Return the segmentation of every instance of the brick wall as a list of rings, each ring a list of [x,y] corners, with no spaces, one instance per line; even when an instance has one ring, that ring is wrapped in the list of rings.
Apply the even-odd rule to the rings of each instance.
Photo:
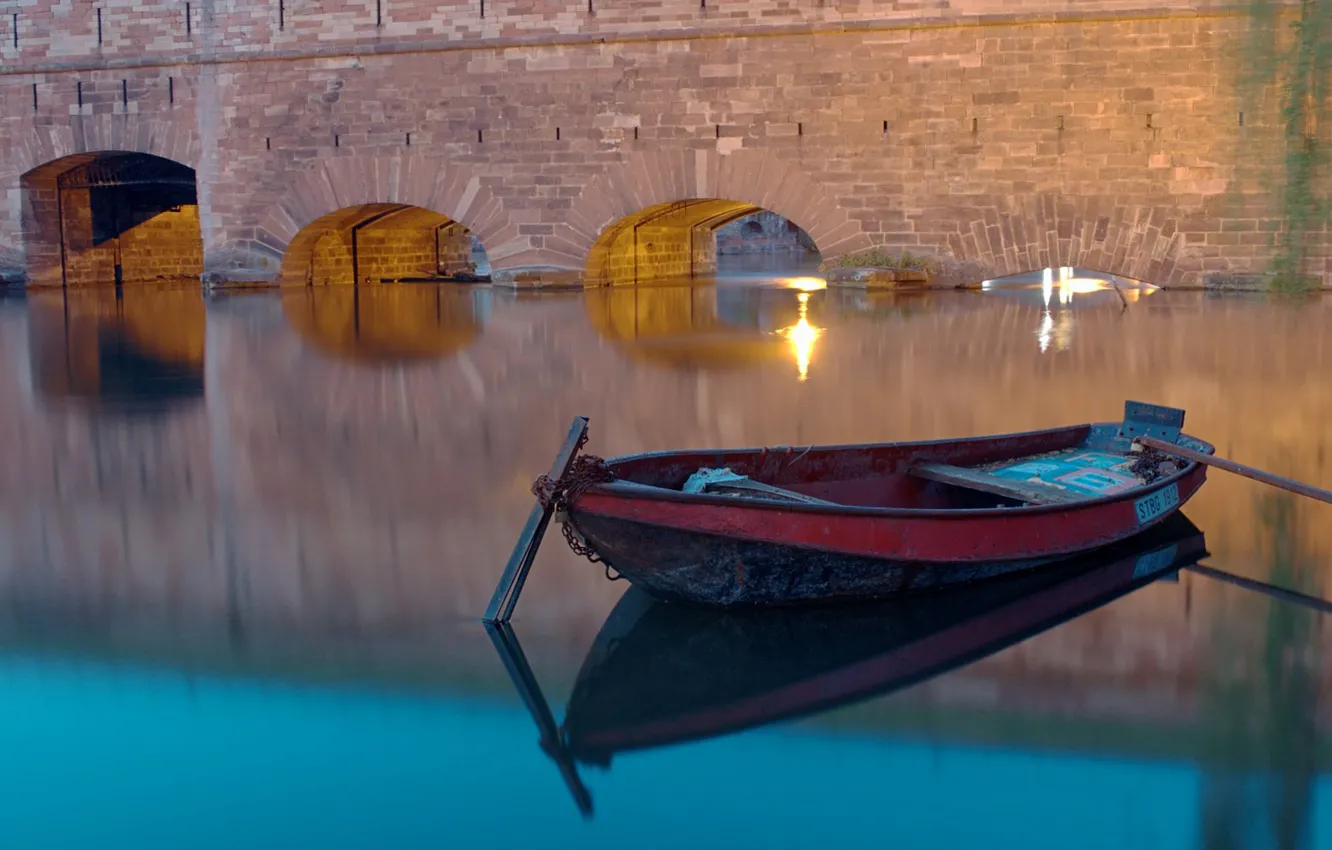
[[[17,48],[10,20],[0,54],[10,63],[24,65],[72,61],[163,60],[210,50],[227,56],[300,55],[346,50],[368,52],[404,46],[439,46],[481,43],[498,39],[591,40],[614,36],[727,31],[745,27],[822,26],[835,33],[838,25],[853,22],[903,24],[975,20],[977,16],[1057,15],[1076,17],[1145,9],[1131,0],[1025,0],[1018,9],[1003,0],[967,0],[931,7],[916,0],[860,0],[821,5],[793,3],[788,0],[751,0],[734,4],[673,4],[652,0],[612,3],[601,0],[530,0],[483,4],[478,0],[341,0],[335,3],[300,0],[193,2],[187,16],[185,4],[174,0],[104,0],[93,6],[71,7],[66,0],[20,0],[11,7],[18,13]],[[1150,8],[1189,14],[1227,8],[1226,3],[1203,0],[1169,0]],[[563,71],[569,65],[554,57],[543,61],[544,71]]]
[[[125,231],[121,238],[121,256],[126,282],[157,278],[198,278],[203,271],[203,254],[200,233],[198,207],[193,204],[159,213],[152,218]]]
[[[1242,103],[1236,81],[1247,18],[1221,5],[1174,2],[1149,9],[1125,2],[1009,4],[979,0],[930,13],[902,1],[808,5],[756,1],[722,8],[603,4],[526,2],[481,10],[479,1],[441,7],[381,1],[327,8],[296,2],[263,6],[216,3],[187,35],[180,7],[106,6],[101,49],[92,44],[90,8],[50,13],[64,35],[43,41],[43,3],[24,8],[13,72],[0,76],[0,137],[15,154],[0,172],[9,206],[0,223],[0,260],[18,255],[22,173],[61,154],[94,149],[148,150],[199,168],[205,266],[213,275],[273,277],[301,227],[349,204],[402,202],[420,205],[465,225],[482,241],[495,269],[585,268],[600,235],[616,220],[656,204],[691,198],[719,198],[761,206],[797,222],[827,257],[877,244],[945,258],[954,274],[978,278],[1060,264],[1097,268],[1166,284],[1198,284],[1211,272],[1254,272],[1266,266],[1278,221],[1267,163],[1279,161],[1276,102]],[[158,27],[146,47],[129,48],[131,26]],[[1320,253],[1318,273],[1329,274],[1329,258]]]
[[[477,264],[473,257],[473,243],[472,234],[462,225],[454,223],[439,227],[435,232],[437,257],[434,270],[443,275],[450,275],[460,272],[470,271]]]
[[[65,246],[65,284],[72,286],[98,286],[114,282],[117,258],[122,268],[122,279],[127,282],[167,278],[198,278],[203,271],[203,256],[197,205],[183,205],[177,209],[166,210],[126,229],[117,237],[101,230],[94,223],[95,190],[73,189],[62,192]],[[60,279],[52,277],[48,282],[59,283]]]
[[[374,282],[405,277],[429,277],[436,273],[438,258],[438,235],[433,227],[406,228],[402,227],[368,228],[358,235],[358,264],[362,280],[368,277]]]
[[[352,284],[356,275],[362,283],[368,279],[375,283],[402,278],[419,278],[464,271],[472,261],[472,235],[464,227],[430,210],[391,204],[368,204],[346,208],[321,218],[304,229],[283,258],[282,281],[294,284]]]

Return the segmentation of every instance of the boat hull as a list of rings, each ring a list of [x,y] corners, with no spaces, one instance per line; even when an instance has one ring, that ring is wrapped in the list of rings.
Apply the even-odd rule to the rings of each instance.
[[[1205,468],[1197,464],[1181,476],[1125,500],[1054,506],[1038,510],[982,511],[885,515],[874,511],[819,511],[801,506],[703,503],[616,493],[614,487],[595,488],[570,507],[568,521],[608,566],[656,598],[717,607],[789,605],[855,599],[872,599],[963,584],[1045,566],[1136,537],[1175,515],[1205,481]],[[1179,495],[1172,506],[1144,521],[1134,504],[1169,486]]]
[[[717,612],[649,601],[634,591],[627,593],[606,620],[577,677],[563,724],[569,750],[582,762],[606,765],[616,753],[706,738],[839,707],[900,689],[996,652],[1118,598],[1206,556],[1204,536],[1181,514],[1135,540],[1071,562],[1065,568],[1037,571],[944,594],[828,608]]]

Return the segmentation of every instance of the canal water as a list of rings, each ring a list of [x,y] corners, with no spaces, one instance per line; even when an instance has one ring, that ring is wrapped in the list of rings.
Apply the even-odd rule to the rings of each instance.
[[[1332,510],[1216,471],[1184,512],[1193,526],[1171,541],[1030,586],[857,614],[685,620],[645,603],[549,535],[523,594],[511,635],[490,636],[477,622],[532,502],[531,480],[548,467],[573,415],[590,416],[593,454],[690,447],[924,439],[1119,419],[1126,398],[1185,407],[1187,428],[1233,459],[1332,488],[1332,300],[1108,288],[1067,271],[973,292],[898,294],[825,288],[815,268],[778,271],[752,260],[711,282],[544,294],[419,285],[201,295],[195,286],[35,292],[0,301],[0,844],[25,848],[395,847],[1132,848],[1332,848],[1332,631],[1318,601],[1332,597]],[[1231,577],[1302,594],[1267,595]]]

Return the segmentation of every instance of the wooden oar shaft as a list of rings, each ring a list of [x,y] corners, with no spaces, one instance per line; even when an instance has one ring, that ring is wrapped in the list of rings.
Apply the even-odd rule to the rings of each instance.
[[[553,512],[553,506],[539,502],[533,507],[482,619],[488,623],[509,622]],[[579,446],[588,428],[588,418],[579,416],[574,419],[569,432],[549,475],[551,481],[558,481],[567,473],[579,451]]]
[[[1214,455],[1210,455],[1151,437],[1141,436],[1135,438],[1136,442],[1164,453],[1217,468],[1304,496],[1327,503],[1332,504],[1332,492],[1228,460]]]
[[[1184,568],[1214,579],[1225,582],[1284,601],[1304,606],[1323,613],[1332,614],[1332,602],[1313,596],[1233,574],[1201,564],[1195,563]]]

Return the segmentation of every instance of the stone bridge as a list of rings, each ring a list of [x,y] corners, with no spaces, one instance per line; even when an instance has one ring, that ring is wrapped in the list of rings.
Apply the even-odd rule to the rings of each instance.
[[[899,0],[345,0],[333,9],[311,0],[114,0],[71,6],[64,0],[20,0],[0,25],[0,189],[0,263],[6,276],[46,285],[204,275],[206,281],[358,282],[456,271],[467,263],[466,240],[479,240],[499,281],[573,283],[707,271],[715,228],[753,210],[772,210],[799,225],[826,259],[872,246],[934,256],[947,280],[967,281],[1059,265],[1085,267],[1169,285],[1200,285],[1211,275],[1262,272],[1281,226],[1265,162],[1279,162],[1280,118],[1275,97],[1246,102],[1236,81],[1248,18],[1243,10],[1212,0],[1171,0],[1139,8],[1130,0],[958,0],[929,4]],[[1314,271],[1329,279],[1330,259],[1318,252]],[[179,183],[185,168],[195,176],[194,191]]]

